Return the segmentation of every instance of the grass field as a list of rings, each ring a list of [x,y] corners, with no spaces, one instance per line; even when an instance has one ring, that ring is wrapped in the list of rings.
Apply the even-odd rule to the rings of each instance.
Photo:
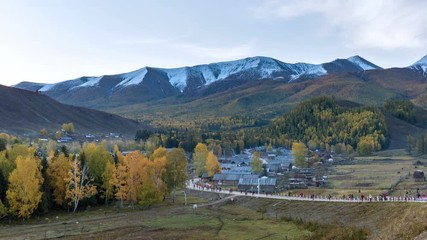
[[[309,202],[251,198],[252,197],[234,197],[233,201],[224,194],[186,190],[188,204],[184,205],[184,194],[178,191],[175,204],[168,198],[162,204],[142,209],[107,207],[94,208],[74,214],[67,213],[62,211],[32,218],[26,221],[16,220],[9,222],[4,218],[0,223],[0,239],[162,239],[367,239],[412,239],[427,230],[427,208],[425,203],[377,203],[367,204],[355,203]],[[379,153],[374,156],[359,158],[323,168],[322,174],[328,173],[330,181],[329,188],[312,188],[293,191],[321,195],[340,195],[352,193],[356,195],[380,194],[393,186],[392,196],[402,195],[408,191],[414,193],[418,187],[421,192],[426,192],[426,182],[414,182],[411,174],[415,170],[426,170],[425,165],[414,166],[415,162],[427,163],[424,158],[407,156],[401,151],[388,151]],[[192,208],[192,204],[199,204],[197,209]]]
[[[160,206],[154,206],[148,209],[118,209],[113,207],[92,209],[74,214],[61,213],[35,218],[28,222],[13,222],[9,224],[3,221],[0,227],[0,239],[7,239],[148,239],[326,239],[412,239],[427,229],[427,209],[424,204],[382,203],[364,204],[352,203],[312,202],[289,201],[243,197],[225,198],[219,199],[221,195],[187,190],[188,199],[188,206],[183,205],[184,199],[180,196],[176,205],[172,205],[168,202]],[[192,203],[198,203],[198,209],[192,209]]]
[[[333,165],[322,167],[316,170],[318,176],[327,175],[329,180],[328,188],[313,188],[294,190],[290,191],[294,194],[300,194],[298,193],[321,195],[326,196],[330,194],[337,197],[350,194],[358,196],[363,195],[367,196],[370,194],[374,196],[380,195],[386,192],[392,196],[403,196],[407,192],[415,193],[417,188],[423,193],[427,194],[427,182],[415,182],[412,175],[415,170],[420,170],[427,171],[427,160],[423,158],[410,156],[403,151],[395,150],[380,152],[373,156],[365,157],[357,157],[353,160],[349,161],[338,162]],[[418,161],[425,164],[418,166],[413,165]]]
[[[201,197],[189,194],[188,205],[184,206],[184,199],[181,195],[175,205],[166,204],[143,210],[139,209],[117,209],[113,207],[93,209],[75,214],[61,213],[57,215],[49,215],[42,218],[34,218],[27,222],[14,222],[8,224],[3,223],[0,227],[0,239],[53,239],[57,238],[72,239],[259,239],[267,237],[270,239],[304,239],[312,233],[292,221],[278,221],[268,218],[253,209],[236,205],[232,206],[225,205],[214,209],[211,204],[203,208],[203,203],[207,201],[213,201],[218,197],[211,194]],[[192,209],[191,205],[196,203],[202,206],[197,209]]]
[[[427,160],[423,157],[417,157],[409,156],[405,151],[399,150],[377,152],[375,156],[363,157],[358,157],[350,161],[338,162],[333,165],[321,167],[315,170],[315,176],[322,176],[327,175],[329,179],[328,187],[311,187],[304,189],[294,189],[282,192],[282,194],[292,193],[290,194],[301,194],[308,195],[313,194],[317,196],[328,196],[329,194],[334,197],[348,196],[350,194],[359,197],[362,195],[367,196],[371,195],[376,196],[386,193],[391,196],[405,196],[407,192],[409,196],[414,196],[419,188],[420,194],[427,194],[427,182],[416,182],[412,177],[414,170],[422,170],[427,173]],[[425,165],[414,166],[414,163],[418,161]]]

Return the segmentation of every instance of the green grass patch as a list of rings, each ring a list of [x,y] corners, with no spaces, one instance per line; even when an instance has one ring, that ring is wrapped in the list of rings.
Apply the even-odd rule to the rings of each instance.
[[[219,233],[219,236],[224,239],[267,239],[303,239],[311,234],[311,232],[305,229],[298,227],[295,223],[282,221],[262,220],[238,220],[228,219],[224,221],[224,225]]]
[[[148,224],[149,227],[160,228],[186,229],[191,228],[198,228],[202,227],[207,228],[217,228],[220,226],[220,222],[214,217],[207,214],[189,214],[185,215],[179,215],[163,217],[158,218],[150,220]]]

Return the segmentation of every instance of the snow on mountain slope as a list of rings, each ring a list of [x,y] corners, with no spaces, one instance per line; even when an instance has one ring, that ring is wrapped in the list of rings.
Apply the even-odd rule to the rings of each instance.
[[[252,76],[256,76],[258,78],[274,78],[276,74],[289,76],[301,74],[314,65],[310,64],[302,63],[291,64],[282,62],[271,58],[265,57],[253,57],[235,61],[216,63],[207,65],[195,66],[195,68],[199,69],[204,77],[206,81],[206,86],[216,81],[228,78],[234,74],[238,74],[244,72],[252,73]]]
[[[376,69],[380,69],[382,68],[378,66],[357,55],[349,58],[347,58],[347,60],[355,64],[364,70],[371,70]]]
[[[415,70],[419,70],[423,72],[424,73],[426,73],[427,71],[427,55],[425,56],[413,64],[408,67]]]
[[[91,87],[99,85],[99,81],[102,79],[102,75],[101,77],[83,77],[87,79],[87,82],[84,83],[73,87],[71,88],[70,89],[70,90],[78,88],[87,87]]]
[[[121,74],[118,75],[121,76],[123,80],[114,87],[116,88],[120,88],[129,86],[133,85],[137,85],[140,84],[143,80],[148,71],[147,68],[143,68],[141,69],[127,73]]]
[[[52,91],[60,91],[64,90],[67,91],[72,89],[80,85],[84,84],[89,81],[90,77],[81,77],[73,80],[69,80],[62,82],[61,82],[54,84],[46,84],[38,90],[41,92]]]
[[[265,77],[265,71],[273,71],[273,69],[268,69],[272,67],[275,68],[274,64],[271,63],[270,59],[258,57],[254,57],[252,58],[248,58],[234,61],[211,64],[207,65],[212,68],[217,69],[220,71],[218,76],[216,80],[224,79],[236,73],[256,68],[262,64],[266,68],[261,68],[262,73]],[[213,83],[212,79],[211,81],[207,82],[207,84]]]
[[[321,65],[316,65],[308,69],[303,73],[306,75],[319,76],[326,75],[327,73],[326,69]]]
[[[184,92],[183,91],[187,85],[187,78],[188,74],[187,71],[187,67],[182,67],[184,68],[165,69],[160,69],[158,70],[164,71],[167,75],[172,86],[173,86],[180,90],[180,92]]]
[[[289,80],[289,82],[291,82],[298,79],[302,76],[311,77],[319,77],[327,74],[327,72],[323,67],[321,64],[317,65],[309,64],[305,64],[305,67],[300,69],[302,70],[296,73],[298,74],[293,74]]]
[[[53,88],[56,84],[46,84],[42,86],[39,90],[40,92],[44,92],[48,91]]]
[[[214,63],[189,67],[173,68],[169,69],[161,68],[150,68],[146,67],[138,70],[127,73],[97,77],[83,77],[54,84],[48,84],[30,85],[26,83],[18,84],[17,87],[25,89],[30,88],[33,90],[40,86],[39,91],[46,92],[63,92],[77,90],[83,88],[88,88],[102,86],[108,86],[105,92],[111,93],[130,86],[134,86],[142,84],[145,78],[160,77],[163,75],[169,81],[170,85],[182,93],[187,89],[196,89],[226,79],[239,79],[248,80],[269,78],[274,79],[278,77],[291,81],[297,80],[299,78],[316,78],[330,73],[343,71],[344,72],[377,69],[381,68],[359,56],[354,56],[347,59],[338,59],[329,63],[319,64],[295,63],[296,64],[282,62],[273,58],[257,56],[233,61]],[[423,71],[427,70],[427,56],[415,64],[424,66]]]
[[[206,65],[199,65],[192,67],[188,67],[169,69],[157,69],[166,73],[172,86],[177,87],[182,93],[187,86],[187,81],[189,77],[202,77],[203,79],[204,85],[208,85],[220,80],[230,77],[231,75],[241,73],[247,71],[252,71],[257,74],[262,78],[269,78],[272,74],[285,70],[283,65],[285,64],[271,58],[263,57],[253,57],[234,61],[208,64]],[[296,67],[301,69],[301,66]]]

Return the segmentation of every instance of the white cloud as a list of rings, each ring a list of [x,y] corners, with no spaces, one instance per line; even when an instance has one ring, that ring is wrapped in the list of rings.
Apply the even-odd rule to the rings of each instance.
[[[215,61],[220,60],[234,60],[238,58],[246,57],[252,55],[254,51],[253,49],[254,43],[249,41],[248,43],[238,44],[240,45],[226,46],[217,47],[215,46],[207,46],[202,44],[192,43],[176,43],[176,47],[189,54],[201,58],[209,58]]]
[[[328,0],[324,1],[312,0],[284,1],[270,0],[262,3],[259,7],[252,9],[254,14],[258,17],[263,18],[279,18],[288,20],[303,17],[318,16],[321,20],[316,24],[331,29],[343,40],[346,46],[352,48],[377,48],[391,50],[399,48],[419,48],[424,47],[427,39],[427,14],[425,14],[427,7],[427,1],[395,0]]]

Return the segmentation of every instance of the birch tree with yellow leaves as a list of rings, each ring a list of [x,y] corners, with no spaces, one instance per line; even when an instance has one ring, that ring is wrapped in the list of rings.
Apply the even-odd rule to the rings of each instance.
[[[129,192],[128,179],[129,173],[127,165],[123,162],[124,163],[118,163],[116,170],[116,180],[115,185],[116,191],[115,196],[117,200],[120,200],[120,207],[123,208],[123,202],[127,200],[128,192]]]
[[[44,180],[41,174],[41,164],[40,160],[33,156],[29,155],[25,157],[19,156],[16,159],[16,167],[9,176],[9,186],[6,195],[9,205],[10,212],[15,215],[24,219],[30,217],[31,215],[38,206],[41,200],[42,196],[41,186]]]
[[[115,164],[108,162],[106,166],[105,170],[102,176],[103,184],[101,187],[102,191],[102,197],[104,198],[106,206],[108,204],[108,200],[113,199],[116,188],[117,182],[117,173]]]
[[[68,173],[68,177],[66,179],[66,187],[67,185],[66,194],[66,199],[70,200],[69,204],[73,206],[73,214],[77,208],[80,201],[85,198],[91,197],[97,193],[96,186],[92,184],[91,179],[88,178],[88,169],[87,165],[79,166],[81,165],[78,160],[78,156],[76,155],[73,162],[72,167]]]
[[[139,190],[138,194],[139,204],[142,205],[149,205],[160,202],[163,200],[166,193],[167,188],[166,184],[164,180],[165,177],[167,160],[165,156],[160,158],[157,158],[152,161],[148,161],[144,166],[144,170],[142,176],[142,184]]]
[[[176,190],[177,187],[185,187],[185,182],[188,178],[187,173],[187,161],[184,150],[181,148],[175,148],[168,152],[167,155],[166,176],[165,180],[168,192],[171,192],[173,189],[173,202],[175,202]]]
[[[57,205],[62,206],[65,204],[66,193],[66,189],[67,185],[66,181],[68,174],[71,169],[71,163],[70,158],[65,156],[64,153],[60,153],[57,157],[52,154],[49,157],[49,166],[47,170],[47,174],[50,180],[49,183],[52,190],[53,198],[54,196],[54,201]]]
[[[195,148],[194,150],[193,157],[193,166],[195,170],[197,176],[201,176],[205,170],[205,167],[208,156],[208,152],[209,152],[206,145],[202,143],[198,143]]]
[[[214,174],[222,172],[221,171],[221,167],[216,156],[214,155],[212,151],[211,150],[208,154],[205,166],[205,169],[208,175],[208,177],[213,177]]]

